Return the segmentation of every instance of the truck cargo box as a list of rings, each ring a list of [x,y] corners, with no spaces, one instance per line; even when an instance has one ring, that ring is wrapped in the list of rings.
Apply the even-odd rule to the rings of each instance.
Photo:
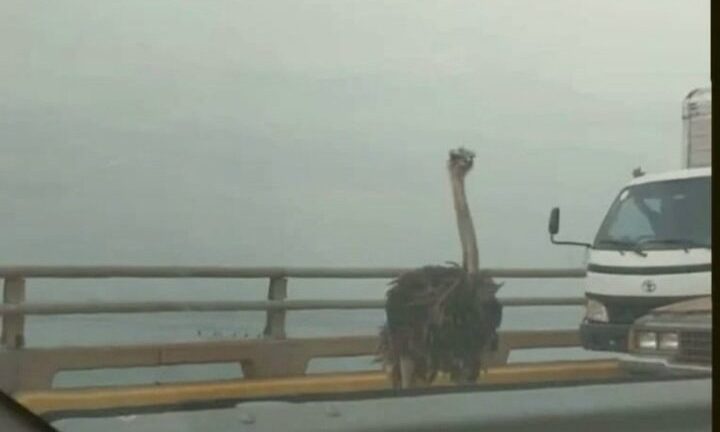
[[[683,168],[690,168],[711,166],[711,88],[700,88],[692,91],[687,95],[683,102],[682,116],[683,120]]]

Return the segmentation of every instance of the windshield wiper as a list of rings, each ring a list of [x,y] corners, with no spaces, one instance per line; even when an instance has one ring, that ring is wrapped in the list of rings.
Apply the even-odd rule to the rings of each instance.
[[[675,244],[680,246],[685,252],[689,252],[690,247],[702,248],[706,249],[711,250],[711,245],[707,243],[699,242],[694,240],[688,239],[646,239],[638,242],[638,246],[645,244],[651,243],[664,244]]]
[[[598,244],[603,244],[619,246],[624,249],[618,249],[621,253],[624,251],[631,251],[641,256],[646,257],[647,255],[636,243],[632,242],[617,240],[609,239],[605,239],[598,242]]]

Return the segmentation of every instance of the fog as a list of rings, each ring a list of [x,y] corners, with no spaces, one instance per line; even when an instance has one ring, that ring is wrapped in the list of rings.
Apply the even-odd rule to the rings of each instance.
[[[692,88],[709,85],[709,1],[375,1],[74,1],[52,2],[5,0],[0,8],[0,264],[192,264],[354,266],[412,266],[460,259],[445,164],[448,149],[462,145],[477,152],[476,164],[466,183],[478,233],[482,266],[581,266],[583,250],[550,245],[546,229],[549,209],[558,204],[563,212],[560,238],[590,241],[612,198],[637,165],[650,172],[681,167],[681,100]]]

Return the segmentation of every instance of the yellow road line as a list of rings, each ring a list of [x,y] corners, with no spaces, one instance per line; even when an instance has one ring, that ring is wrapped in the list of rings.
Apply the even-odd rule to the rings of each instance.
[[[23,392],[15,395],[18,401],[38,414],[68,410],[86,410],[165,405],[194,401],[215,401],[225,399],[244,399],[330,393],[345,393],[389,388],[387,377],[383,372],[360,372],[339,374],[319,374],[287,378],[261,379],[246,379],[229,381],[105,388],[52,390]],[[617,360],[593,360],[589,361],[570,361],[515,364],[490,369],[480,378],[479,383],[498,384],[604,379],[623,376]],[[433,386],[448,385],[448,381],[441,376]]]

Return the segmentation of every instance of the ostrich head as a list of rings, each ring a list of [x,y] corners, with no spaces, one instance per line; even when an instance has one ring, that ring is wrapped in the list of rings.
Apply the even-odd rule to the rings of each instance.
[[[460,178],[464,178],[472,168],[475,155],[473,152],[462,147],[451,150],[449,154],[448,165],[450,172],[456,175]]]

